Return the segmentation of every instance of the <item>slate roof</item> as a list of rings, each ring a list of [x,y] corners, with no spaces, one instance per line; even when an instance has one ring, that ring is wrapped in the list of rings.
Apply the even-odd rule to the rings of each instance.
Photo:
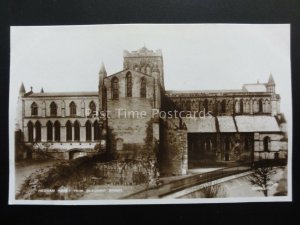
[[[98,92],[46,92],[42,93],[32,93],[26,96],[29,97],[72,97],[89,96],[98,96]]]
[[[274,116],[247,116],[243,115],[245,116],[236,116],[235,119],[237,127],[239,132],[275,132],[280,131],[280,129],[276,120]]]
[[[223,133],[230,132],[280,132],[280,129],[276,119],[274,116],[254,116],[242,115],[240,116],[220,116],[216,117],[194,118],[183,118],[183,122],[186,124],[188,133],[210,133],[219,132]],[[215,122],[217,118],[217,123]]]
[[[244,91],[241,89],[227,89],[225,90],[166,90],[166,93],[169,94],[193,94],[210,93],[239,93]]]
[[[232,116],[218,116],[217,118],[220,132],[237,132],[236,127],[234,120]]]
[[[216,128],[215,117],[207,117],[203,118],[183,118],[183,122],[185,122],[187,129],[189,133],[210,133],[217,132]]]
[[[265,84],[257,83],[255,84],[244,84],[243,87],[246,91],[251,92],[265,92],[267,91],[266,86]]]

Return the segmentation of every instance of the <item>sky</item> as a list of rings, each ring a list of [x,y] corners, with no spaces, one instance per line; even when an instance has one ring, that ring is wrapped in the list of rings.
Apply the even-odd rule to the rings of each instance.
[[[108,75],[123,70],[123,50],[133,51],[145,46],[149,49],[154,50],[161,49],[163,53],[164,65],[165,86],[167,90],[191,90],[240,89],[244,83],[266,82],[271,72],[276,84],[276,92],[281,95],[281,109],[287,116],[291,118],[291,76],[290,53],[290,28],[288,24],[277,25],[211,24],[152,25],[96,25],[74,26],[26,26],[11,27],[11,58],[10,81],[10,99],[12,104],[17,101],[18,90],[23,81],[27,92],[32,85],[34,92],[39,92],[42,87],[46,92],[67,91],[97,91],[98,79],[98,74],[102,61],[105,65]]]

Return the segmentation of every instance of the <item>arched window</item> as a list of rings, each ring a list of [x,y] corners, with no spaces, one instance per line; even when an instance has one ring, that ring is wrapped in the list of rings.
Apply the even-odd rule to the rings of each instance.
[[[227,137],[225,140],[225,151],[229,151],[230,149],[230,139]]]
[[[111,82],[112,95],[112,99],[118,99],[119,97],[119,81],[117,77],[114,77]]]
[[[151,69],[149,65],[147,65],[146,68],[146,74],[150,75],[151,73]]]
[[[271,109],[270,107],[270,103],[268,99],[266,100],[265,101],[265,110],[264,111],[268,113],[270,113]]]
[[[245,151],[249,151],[250,149],[250,142],[249,138],[246,137],[244,143],[244,149]]]
[[[75,116],[77,114],[76,109],[77,108],[75,103],[72,101],[69,106],[70,110],[70,114],[71,116]]]
[[[243,113],[244,111],[244,106],[243,99],[240,99],[240,113]]]
[[[258,112],[258,105],[257,100],[253,100],[253,112],[256,113]]]
[[[94,140],[100,140],[100,130],[99,123],[96,121],[98,120],[96,120],[93,125],[94,129]]]
[[[33,116],[37,116],[38,114],[38,107],[36,103],[34,101],[31,105],[31,115]]]
[[[76,141],[80,141],[80,125],[78,121],[75,121],[74,124],[74,140]]]
[[[128,97],[132,97],[132,76],[130,72],[128,72],[126,76],[126,96]]]
[[[48,121],[46,125],[47,129],[47,141],[53,141],[53,126],[51,122],[52,121]]]
[[[66,140],[68,141],[72,141],[72,125],[70,121],[67,121],[66,126]]]
[[[207,151],[211,151],[212,149],[211,142],[210,138],[207,138],[205,141],[205,150]]]
[[[191,102],[189,99],[186,103],[186,111],[191,111]]]
[[[260,98],[258,103],[259,105],[259,112],[263,112],[263,100],[261,99]]]
[[[215,101],[215,105],[214,110],[215,108],[215,112],[216,116],[220,111],[221,114],[221,102],[217,101]]]
[[[143,77],[141,80],[140,95],[141,98],[146,98],[146,79]]]
[[[35,142],[36,140],[36,142],[40,142],[41,140],[41,124],[38,120],[35,124],[36,134]]]
[[[34,128],[33,124],[30,120],[27,125],[28,131],[28,140],[29,142],[33,142],[34,141],[33,138],[33,134],[34,130],[33,132]]]
[[[221,113],[226,113],[226,100],[222,100],[221,105]]]
[[[266,136],[265,138],[264,136],[263,143],[264,151],[269,151],[270,150],[269,147],[270,141],[270,137]]]
[[[122,138],[118,138],[116,141],[116,150],[119,151],[123,149],[123,139]]]
[[[239,113],[239,101],[237,100],[236,99],[235,104],[234,111],[235,113]]]
[[[203,107],[205,111],[205,114],[207,114],[208,110],[208,101],[206,98],[203,103]]]
[[[91,101],[89,104],[90,114],[89,116],[91,116],[95,115],[96,111],[96,106],[94,102],[95,101]]]
[[[50,115],[52,116],[56,116],[57,114],[57,104],[54,102],[53,101],[50,105]]]
[[[102,105],[102,106],[105,111],[107,108],[107,90],[106,86],[103,86],[103,90]]]
[[[86,141],[91,141],[92,139],[92,129],[91,122],[89,121],[87,121],[85,125],[86,129]]]
[[[244,106],[245,104],[244,111],[245,113],[249,113],[250,111],[250,102],[248,99],[246,100]]]
[[[54,133],[55,131],[54,139],[56,142],[60,142],[60,129],[61,125],[60,125],[59,121],[56,121],[54,124]]]
[[[202,101],[199,100],[198,103],[198,112],[202,111],[201,110]]]

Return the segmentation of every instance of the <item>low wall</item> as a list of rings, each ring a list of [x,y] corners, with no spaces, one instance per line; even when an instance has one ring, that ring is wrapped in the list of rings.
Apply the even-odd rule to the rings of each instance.
[[[103,163],[98,163],[95,167],[96,171],[95,172],[96,176],[99,180],[95,180],[95,184],[104,184],[102,183],[113,185],[129,185],[148,184],[156,182],[157,173],[157,169],[155,160],[144,161],[130,160],[126,161],[114,161]]]

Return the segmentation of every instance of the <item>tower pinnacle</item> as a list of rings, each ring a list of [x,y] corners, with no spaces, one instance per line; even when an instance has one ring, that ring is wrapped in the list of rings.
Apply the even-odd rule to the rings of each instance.
[[[103,75],[103,77],[106,77],[107,74],[104,63],[102,61],[101,66],[99,73],[101,75]]]
[[[20,95],[24,95],[26,92],[23,82],[22,82],[20,87],[19,92]]]
[[[269,80],[268,79],[268,84],[275,84],[274,79],[272,75],[272,73],[270,73]]]

